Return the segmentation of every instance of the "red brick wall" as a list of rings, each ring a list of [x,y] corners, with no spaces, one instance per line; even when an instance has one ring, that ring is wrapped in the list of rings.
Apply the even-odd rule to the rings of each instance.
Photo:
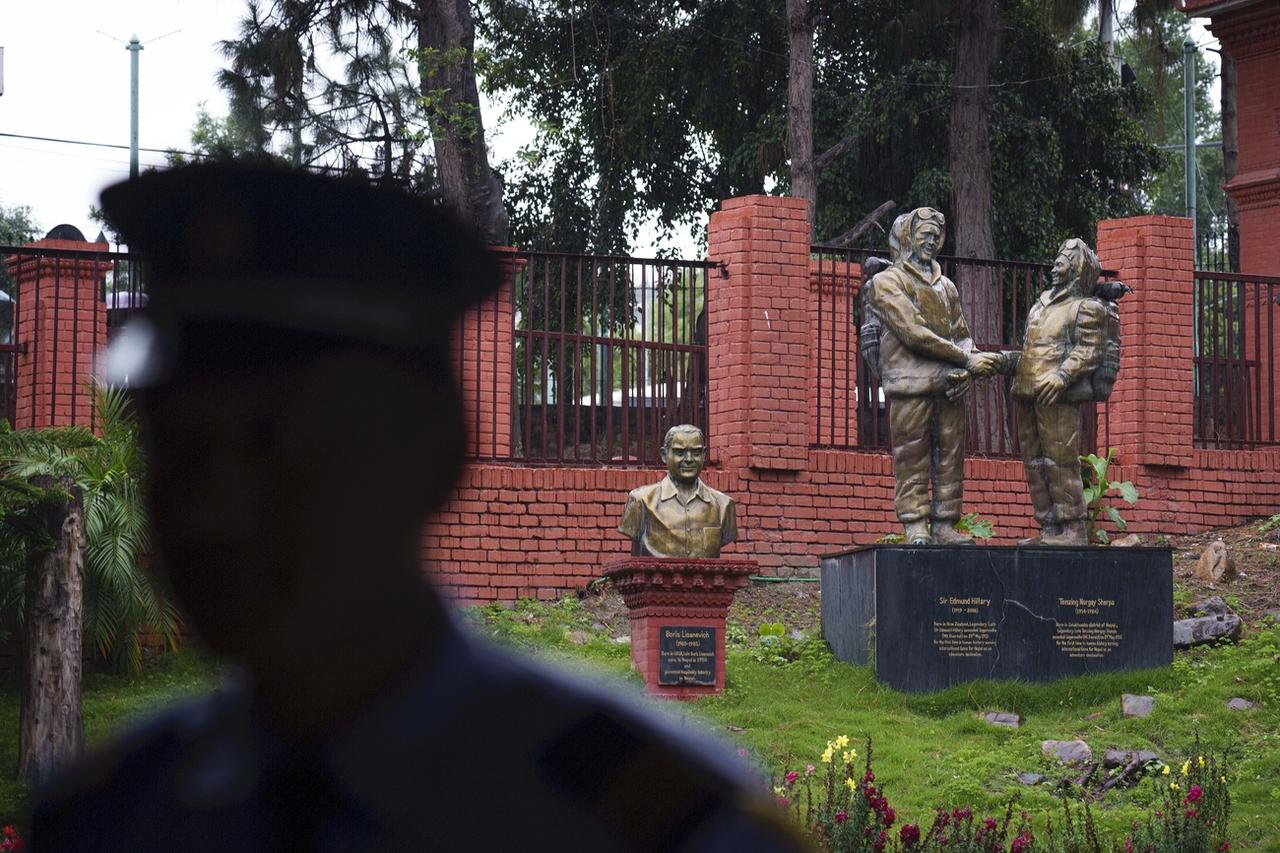
[[[827,290],[810,264],[800,201],[756,195],[726,202],[710,224],[710,258],[727,264],[728,278],[711,277],[709,300],[710,435],[718,463],[704,478],[737,500],[740,538],[723,553],[759,560],[762,572],[812,574],[821,554],[872,542],[899,527],[892,510],[892,476],[888,454],[813,448],[813,412],[816,406],[816,300]],[[1191,258],[1189,221],[1162,216],[1100,222],[1098,237],[1100,259],[1137,290],[1122,302],[1123,365],[1111,403],[1111,444],[1121,449],[1119,478],[1133,480],[1143,496],[1139,504],[1124,511],[1134,530],[1148,535],[1200,530],[1280,511],[1280,451],[1197,451],[1191,445]],[[430,572],[452,596],[465,601],[512,600],[519,597],[551,598],[599,577],[603,563],[629,554],[629,542],[615,530],[629,489],[661,478],[662,469],[532,468],[479,463],[466,470],[457,494],[428,527],[423,550]],[[1020,459],[969,458],[966,470],[966,509],[995,519],[999,543],[1010,543],[1034,530]]]
[[[16,358],[15,428],[36,428],[93,423],[93,397],[90,385],[94,370],[96,353],[106,340],[106,310],[101,298],[102,283],[110,264],[85,258],[21,256],[10,259],[10,273],[19,285],[13,342],[21,347]],[[28,245],[32,248],[105,252],[109,246],[78,241],[44,239]]]

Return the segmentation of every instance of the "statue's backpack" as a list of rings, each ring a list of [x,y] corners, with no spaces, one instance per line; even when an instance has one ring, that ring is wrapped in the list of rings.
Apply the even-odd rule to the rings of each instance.
[[[1099,282],[1095,288],[1093,296],[1105,309],[1105,317],[1103,333],[1103,355],[1101,363],[1094,371],[1092,376],[1093,400],[1100,402],[1106,401],[1111,394],[1119,371],[1121,347],[1121,330],[1117,302],[1126,293],[1132,292],[1132,288],[1120,282]]]
[[[863,281],[860,290],[861,323],[858,336],[859,352],[865,364],[878,377],[880,373],[880,344],[882,332],[882,321],[871,306],[871,279],[878,273],[891,265],[889,261],[878,257],[869,257],[862,262]]]

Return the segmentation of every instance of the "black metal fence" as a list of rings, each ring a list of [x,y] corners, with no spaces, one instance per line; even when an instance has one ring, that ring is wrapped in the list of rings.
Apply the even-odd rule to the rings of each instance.
[[[816,290],[816,357],[817,407],[813,443],[817,446],[844,449],[887,450],[892,446],[888,420],[889,401],[884,397],[877,378],[858,352],[858,333],[862,324],[860,296],[862,262],[876,252],[857,249],[834,250],[814,245],[818,283]],[[943,272],[962,291],[969,286],[983,286],[1001,294],[999,302],[991,305],[987,317],[967,317],[979,351],[1020,350],[1030,306],[1047,285],[1050,265],[997,260],[939,257]],[[1009,378],[996,377],[975,381],[969,395],[968,454],[1012,457],[1019,454]],[[1087,450],[1104,448],[1108,439],[1105,403],[1082,406],[1082,447]],[[1114,278],[1114,273],[1104,272],[1104,278]]]
[[[707,382],[706,309],[708,276],[716,274],[712,262],[520,251],[513,293],[514,333],[512,456],[528,463],[656,465],[661,441],[669,427],[688,422],[707,430]]]
[[[1197,447],[1235,449],[1280,444],[1276,426],[1278,412],[1276,350],[1280,327],[1280,278],[1196,270],[1194,296],[1195,328],[1193,437]]]

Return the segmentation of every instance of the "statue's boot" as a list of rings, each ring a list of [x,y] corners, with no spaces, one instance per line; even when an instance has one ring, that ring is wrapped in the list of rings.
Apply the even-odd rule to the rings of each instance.
[[[1041,537],[1041,545],[1088,545],[1085,524],[1082,520],[1064,523],[1060,533],[1053,535],[1045,535]]]
[[[904,536],[904,543],[910,545],[924,545],[929,544],[929,526],[926,520],[921,519],[915,521],[905,522],[904,527],[905,531]]]
[[[956,531],[953,521],[947,520],[934,520],[932,527],[932,540],[934,544],[947,545],[973,545],[972,539]]]
[[[1019,546],[1032,546],[1045,544],[1045,537],[1059,536],[1063,534],[1061,526],[1055,523],[1047,523],[1042,526],[1041,534],[1019,540]]]

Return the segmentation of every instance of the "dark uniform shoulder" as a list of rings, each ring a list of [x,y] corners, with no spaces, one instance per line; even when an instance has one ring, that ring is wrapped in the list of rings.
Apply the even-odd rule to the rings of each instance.
[[[664,715],[554,671],[520,661],[508,661],[501,665],[507,688],[514,691],[530,725],[541,732],[535,758],[538,776],[568,805],[626,842],[626,850],[797,850],[805,848],[765,797],[762,787],[725,745],[677,726]]]
[[[162,800],[156,794],[165,792],[190,745],[227,710],[227,696],[215,695],[183,703],[135,726],[90,751],[82,759],[34,794],[30,836],[33,850],[102,850],[104,828],[117,828],[122,839],[148,825],[153,816],[147,813]]]

